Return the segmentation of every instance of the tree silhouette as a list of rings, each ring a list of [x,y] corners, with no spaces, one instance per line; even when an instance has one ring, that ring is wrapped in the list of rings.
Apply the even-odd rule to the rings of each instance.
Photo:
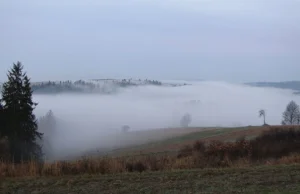
[[[299,106],[295,101],[291,101],[287,106],[285,112],[284,110],[282,124],[285,125],[295,125],[299,124],[300,120],[300,115]]]
[[[8,143],[6,139],[7,130],[6,125],[6,117],[4,109],[0,98],[0,159],[1,161],[5,161],[9,159],[10,154],[9,153],[8,147]]]
[[[266,118],[265,120],[266,116],[266,111],[263,109],[262,108],[259,112],[259,117],[263,117],[264,126],[265,124],[266,126]]]
[[[130,128],[128,125],[124,125],[123,127],[122,125],[122,132],[126,133],[127,132],[131,129]]]
[[[5,125],[4,121],[5,123],[5,118],[4,111],[1,101],[0,102],[0,140],[3,135],[3,134],[7,133],[5,131]]]
[[[191,115],[188,113],[187,113],[181,118],[180,123],[181,127],[188,127],[192,120]]]
[[[36,140],[41,138],[42,134],[37,131],[37,124],[35,116],[32,112],[37,104],[32,101],[32,92],[31,87],[30,80],[24,72],[23,74],[23,67],[21,63],[17,62],[7,74],[8,81],[3,84],[2,93],[3,110],[5,111],[6,125],[6,129],[3,135],[6,136],[9,142],[9,147],[11,156],[15,162],[19,162],[29,160],[35,158],[39,158],[41,155],[41,151],[40,147],[36,144]]]

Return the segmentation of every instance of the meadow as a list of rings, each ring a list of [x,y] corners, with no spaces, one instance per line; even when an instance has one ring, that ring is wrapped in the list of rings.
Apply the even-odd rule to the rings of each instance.
[[[272,127],[254,127],[215,129],[196,131],[141,146],[133,152],[131,148],[123,148],[123,155],[119,155],[120,150],[116,153],[111,153],[105,156],[97,157],[85,157],[72,161],[58,161],[50,163],[38,163],[33,161],[16,165],[11,163],[0,162],[1,193],[24,193],[87,193],[91,192],[112,193],[204,193],[258,193],[281,192],[295,193],[299,192],[300,188],[297,183],[300,179],[300,128],[293,126],[274,126]],[[166,148],[161,150],[158,148]]]
[[[17,193],[54,194],[67,193],[65,194],[82,193],[101,193],[105,194],[118,193],[122,194],[133,193],[157,193],[162,194],[173,193],[177,194],[186,193],[292,193],[300,193],[300,187],[299,183],[300,179],[300,165],[282,165],[278,166],[266,166],[238,168],[216,169],[179,170],[174,171],[162,172],[129,173],[102,175],[89,175],[50,177],[34,177],[7,179],[1,181],[0,193]]]

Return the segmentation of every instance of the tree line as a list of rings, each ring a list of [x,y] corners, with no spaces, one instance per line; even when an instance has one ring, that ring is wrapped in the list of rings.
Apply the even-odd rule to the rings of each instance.
[[[66,92],[71,93],[101,93],[106,94],[111,92],[110,90],[106,90],[103,86],[93,83],[84,81],[85,80],[78,80],[74,82],[73,82],[69,80],[67,81],[63,81],[55,82],[51,81],[32,84],[32,89],[34,93],[43,94],[54,94]],[[112,82],[115,86],[124,88],[125,87],[131,87],[140,85],[136,83],[135,83],[130,79],[123,79],[121,80],[112,80]],[[149,80],[147,79],[143,81],[139,80],[140,81],[145,85],[151,85],[160,86],[163,84],[162,83],[156,80]]]

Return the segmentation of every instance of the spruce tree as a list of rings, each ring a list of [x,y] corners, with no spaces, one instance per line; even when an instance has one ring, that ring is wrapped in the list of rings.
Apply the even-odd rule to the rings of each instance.
[[[6,132],[5,128],[6,130],[5,124],[6,126],[5,121],[6,121],[3,107],[1,100],[0,98],[0,140],[4,137],[6,136]]]
[[[6,126],[5,122],[6,120],[5,115],[6,117],[0,98],[0,161],[7,161],[8,158],[9,160],[10,153],[9,155],[8,148],[8,144],[6,138]]]
[[[8,139],[9,143],[10,153],[16,163],[17,162],[29,160],[35,158],[40,157],[41,153],[41,149],[36,142],[38,138],[41,140],[42,134],[37,131],[37,123],[33,110],[37,104],[32,101],[32,92],[30,80],[26,74],[27,73],[23,73],[23,67],[21,63],[17,62],[8,73],[8,81],[4,83],[2,90],[2,94],[3,108],[6,114],[6,119],[7,129],[6,135]]]

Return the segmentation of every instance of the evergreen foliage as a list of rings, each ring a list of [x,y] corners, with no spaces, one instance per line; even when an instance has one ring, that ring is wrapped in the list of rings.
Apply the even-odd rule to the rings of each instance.
[[[5,128],[5,116],[4,111],[1,100],[0,101],[0,138],[3,136],[1,135],[6,133]]]
[[[37,131],[37,122],[33,111],[37,103],[32,101],[32,92],[30,80],[26,74],[27,73],[23,73],[23,67],[21,63],[17,62],[7,74],[8,81],[3,84],[2,93],[2,98],[3,108],[2,108],[5,113],[5,130],[3,130],[2,137],[6,137],[9,143],[9,153],[13,161],[16,162],[26,161],[32,159],[39,159],[42,155],[40,146],[36,143],[37,139],[42,139],[42,134]]]

